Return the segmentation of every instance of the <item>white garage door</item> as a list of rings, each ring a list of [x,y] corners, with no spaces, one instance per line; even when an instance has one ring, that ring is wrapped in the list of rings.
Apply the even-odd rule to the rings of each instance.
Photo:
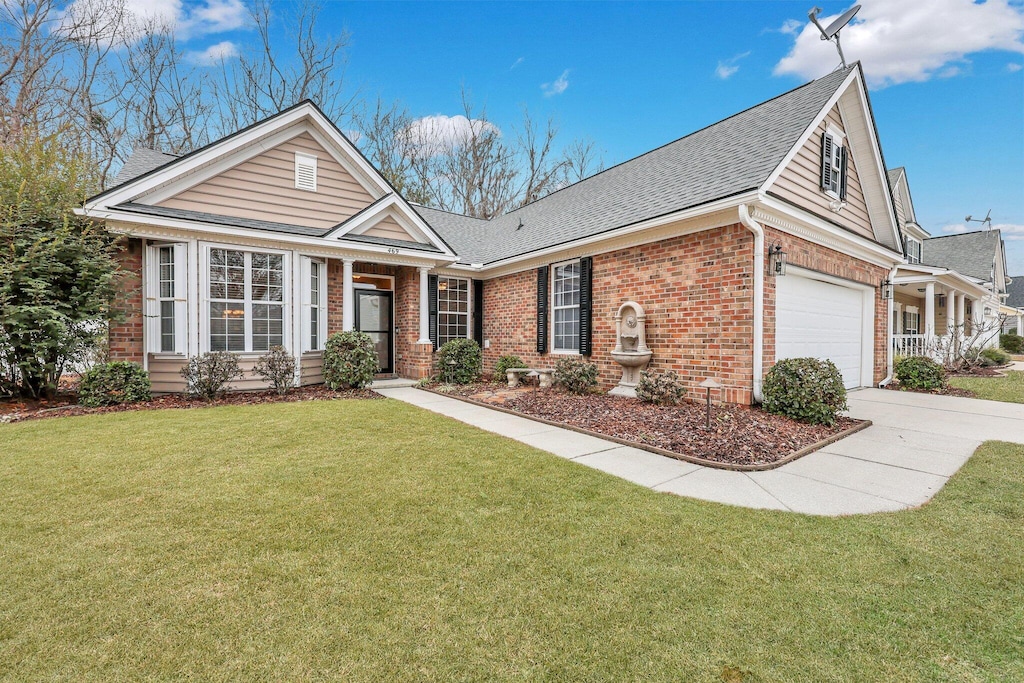
[[[776,279],[776,358],[812,357],[831,360],[841,370],[845,387],[852,388],[870,384],[871,346],[873,323],[873,310],[864,311],[870,304],[863,289],[844,286],[791,273]]]

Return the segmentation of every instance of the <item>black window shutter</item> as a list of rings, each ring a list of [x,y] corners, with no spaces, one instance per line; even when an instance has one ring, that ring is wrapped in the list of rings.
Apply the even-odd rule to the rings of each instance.
[[[832,185],[832,179],[831,175],[832,169],[831,165],[832,159],[832,148],[833,142],[831,137],[826,133],[822,133],[821,173],[821,188],[828,191]]]
[[[548,276],[549,268],[546,266],[537,269],[537,353],[546,353],[548,349]]]
[[[839,190],[840,200],[845,201],[847,192],[847,164],[848,156],[846,146],[840,148],[840,175]]]
[[[580,326],[579,351],[582,356],[592,356],[592,257],[583,257],[580,262]]]
[[[438,348],[438,275],[428,275],[428,330],[429,338],[433,344],[434,351]]]
[[[483,345],[483,318],[484,280],[473,280],[473,337],[482,348]]]

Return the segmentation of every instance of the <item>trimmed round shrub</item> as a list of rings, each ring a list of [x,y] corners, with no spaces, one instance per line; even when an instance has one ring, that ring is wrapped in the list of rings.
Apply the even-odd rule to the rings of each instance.
[[[989,347],[982,350],[980,354],[980,359],[983,365],[988,366],[998,366],[1008,364],[1011,360],[1010,354],[998,348]]]
[[[282,346],[272,346],[268,352],[260,357],[255,364],[253,370],[254,374],[262,379],[279,395],[285,395],[295,384],[296,359]]]
[[[782,415],[807,423],[833,425],[841,411],[847,409],[846,392],[839,369],[831,361],[812,358],[797,358],[778,361],[767,374],[763,383],[763,408],[768,412]]]
[[[480,346],[474,339],[454,339],[447,342],[438,349],[437,354],[438,373],[442,381],[449,384],[468,384],[477,380],[481,373],[482,367],[482,356]]]
[[[151,400],[151,385],[148,372],[136,363],[124,361],[115,361],[96,365],[82,375],[78,393],[79,403],[87,407],[97,407]]]
[[[927,390],[939,390],[945,385],[945,372],[942,366],[931,358],[916,356],[909,356],[901,359],[893,364],[893,373],[901,386],[912,389]]]
[[[502,381],[507,378],[507,370],[517,368],[525,368],[530,367],[516,355],[503,355],[498,360],[495,367],[495,380]]]
[[[327,340],[323,355],[323,373],[326,386],[332,390],[351,389],[361,389],[372,383],[375,373],[380,369],[379,360],[372,339],[368,334],[357,331],[347,331],[333,334]]]
[[[1011,332],[1000,335],[999,346],[1010,354],[1020,354],[1024,353],[1024,338],[1015,332]]]
[[[598,369],[597,365],[576,357],[562,357],[556,363],[554,378],[556,384],[575,394],[585,394],[591,392],[598,384]]]
[[[186,382],[186,393],[193,396],[198,396],[209,401],[215,400],[224,394],[230,388],[229,383],[244,376],[239,364],[239,356],[234,353],[226,351],[217,351],[204,353],[190,358],[187,364],[179,372]]]
[[[643,370],[636,388],[636,395],[639,400],[657,405],[679,405],[684,400],[687,389],[675,371],[671,370],[660,372]]]

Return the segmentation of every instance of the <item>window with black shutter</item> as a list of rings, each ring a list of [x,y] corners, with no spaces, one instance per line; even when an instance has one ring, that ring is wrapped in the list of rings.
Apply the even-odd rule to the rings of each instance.
[[[592,356],[592,257],[585,257],[580,260],[579,329],[579,354],[586,356]]]
[[[548,347],[548,266],[537,268],[537,353],[547,353]]]
[[[847,171],[848,157],[846,148],[838,138],[829,132],[824,132],[822,136],[822,150],[820,186],[824,192],[845,201],[847,189]]]
[[[483,324],[484,280],[473,280],[473,337],[482,348],[483,345]]]
[[[428,275],[428,328],[429,338],[433,344],[434,351],[438,348],[438,299],[437,295],[438,285],[438,276],[434,275]]]

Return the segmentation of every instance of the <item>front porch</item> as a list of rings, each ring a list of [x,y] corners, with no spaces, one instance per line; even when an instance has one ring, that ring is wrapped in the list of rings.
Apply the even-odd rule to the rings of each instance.
[[[927,356],[937,359],[958,340],[971,339],[988,329],[987,312],[988,292],[983,287],[949,271],[930,273],[919,272],[918,267],[913,267],[915,272],[907,273],[903,271],[893,280],[894,292],[891,313],[891,343],[894,356]],[[989,340],[980,340],[986,344]]]

